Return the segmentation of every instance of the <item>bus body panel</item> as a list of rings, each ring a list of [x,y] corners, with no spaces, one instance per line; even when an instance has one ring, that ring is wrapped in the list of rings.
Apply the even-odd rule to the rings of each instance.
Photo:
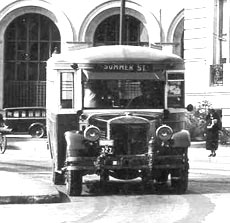
[[[70,114],[68,115],[64,114],[60,114],[51,113],[47,114],[47,125],[48,137],[49,137],[48,141],[50,144],[51,155],[53,158],[53,162],[55,166],[55,171],[61,171],[61,170],[64,166],[65,161],[66,157],[66,144],[65,140],[64,135],[65,132],[77,129],[78,127],[77,123],[79,118],[77,114]]]

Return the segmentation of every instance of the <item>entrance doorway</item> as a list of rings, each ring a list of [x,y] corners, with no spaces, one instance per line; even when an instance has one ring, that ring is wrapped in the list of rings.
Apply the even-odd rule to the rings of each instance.
[[[46,100],[46,61],[51,56],[54,51],[60,52],[60,34],[55,24],[47,17],[40,14],[33,13],[29,13],[18,17],[12,21],[6,30],[4,38],[5,38],[4,59],[4,107],[14,107],[45,106]]]

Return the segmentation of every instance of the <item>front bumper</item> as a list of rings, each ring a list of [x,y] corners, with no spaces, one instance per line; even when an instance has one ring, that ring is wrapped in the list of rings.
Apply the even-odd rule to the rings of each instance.
[[[142,155],[137,155],[115,156],[109,156],[89,157],[71,157],[67,158],[66,165],[66,170],[75,170],[96,171],[101,169],[106,170],[132,169],[137,170],[145,170],[145,169],[149,170],[170,169],[186,168],[187,164],[187,158],[183,155],[171,155],[157,156],[144,154]]]

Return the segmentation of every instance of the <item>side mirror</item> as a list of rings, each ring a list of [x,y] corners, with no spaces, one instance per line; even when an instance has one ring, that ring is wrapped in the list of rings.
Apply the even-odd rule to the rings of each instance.
[[[190,104],[189,105],[188,104],[186,108],[189,112],[193,111],[193,106],[194,105]]]

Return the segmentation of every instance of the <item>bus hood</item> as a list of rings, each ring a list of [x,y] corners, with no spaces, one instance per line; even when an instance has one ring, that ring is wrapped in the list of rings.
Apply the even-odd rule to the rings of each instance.
[[[103,126],[103,122],[105,124],[116,124],[137,124],[150,123],[150,122],[158,120],[158,121],[162,120],[162,113],[158,112],[118,112],[120,113],[112,112],[107,112],[109,113],[105,113],[90,115],[88,118],[88,123],[92,125],[98,125],[100,122]]]

